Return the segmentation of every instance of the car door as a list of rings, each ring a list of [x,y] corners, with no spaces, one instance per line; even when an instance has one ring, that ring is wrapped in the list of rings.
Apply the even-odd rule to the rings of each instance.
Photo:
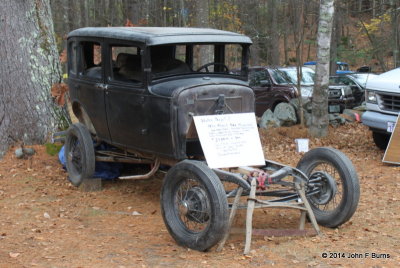
[[[257,116],[261,116],[267,109],[271,109],[273,104],[272,95],[272,83],[267,70],[263,69],[262,70],[258,70],[250,73],[250,80],[249,82],[251,87],[252,87],[255,94],[255,112]]]
[[[102,58],[103,54],[103,47],[100,39],[85,39],[78,40],[71,43],[77,46],[71,50],[77,50],[76,54],[77,58],[77,75],[70,71],[69,84],[72,87],[71,92],[71,100],[77,100],[82,109],[80,118],[90,130],[91,132],[95,132],[98,137],[102,139],[109,140],[109,135],[104,104],[104,66]]]
[[[107,44],[107,52],[109,56],[107,59],[105,101],[107,114],[107,118],[111,139],[113,144],[119,145],[130,148],[137,148],[138,144],[142,148],[148,148],[146,109],[149,97],[145,88],[143,80],[142,56],[140,46],[117,42]]]

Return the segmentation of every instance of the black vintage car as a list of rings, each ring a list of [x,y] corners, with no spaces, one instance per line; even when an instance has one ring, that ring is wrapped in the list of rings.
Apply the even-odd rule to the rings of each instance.
[[[274,162],[266,161],[264,166],[246,176],[226,170],[209,168],[206,163],[193,120],[195,116],[204,115],[254,112],[254,94],[247,81],[250,39],[242,34],[210,29],[189,28],[128,27],[84,28],[72,31],[68,36],[68,80],[73,111],[80,122],[70,126],[66,137],[65,150],[66,165],[70,181],[77,186],[93,176],[96,161],[117,162],[146,165],[150,167],[146,174],[126,176],[121,179],[142,179],[151,177],[161,166],[170,167],[164,180],[161,196],[162,215],[170,233],[179,244],[198,250],[206,250],[219,242],[228,229],[228,198],[235,195],[223,187],[222,181],[233,183],[244,189],[243,194],[249,193],[252,174],[264,174],[274,172],[265,180],[258,181],[263,184],[275,183],[290,187],[288,191],[270,194],[279,200],[297,202],[299,198],[293,182],[300,182],[306,186],[306,194],[318,222],[326,226],[335,227],[347,221],[355,212],[359,196],[359,189],[357,175],[349,160],[339,151],[327,148],[319,148],[306,153],[295,169]],[[236,75],[230,71],[235,68],[241,70]],[[290,176],[295,179],[291,182],[283,181]]]

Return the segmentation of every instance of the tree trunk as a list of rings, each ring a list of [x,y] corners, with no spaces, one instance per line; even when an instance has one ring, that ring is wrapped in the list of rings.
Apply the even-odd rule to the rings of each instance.
[[[196,26],[199,27],[209,27],[209,5],[208,0],[202,0],[200,1],[196,1]]]
[[[2,61],[0,68],[0,157],[6,152],[10,145],[17,141],[27,144],[44,142],[50,133],[54,131],[56,127],[55,111],[50,94],[51,84],[59,82],[61,77],[59,60],[55,43],[53,26],[49,0],[24,1],[20,0],[1,0],[0,5],[0,25],[1,29],[0,48],[0,57]]]
[[[268,48],[269,46],[268,56],[269,54],[268,60],[268,64],[274,66],[279,66],[280,64],[279,42],[278,23],[277,19],[278,15],[277,1],[275,0],[270,0],[268,6],[268,11],[269,29]]]
[[[399,17],[398,4],[393,0],[390,1],[392,11],[391,14],[392,27],[393,37],[393,60],[394,66],[392,67],[396,68],[400,66],[400,57],[399,53],[400,47],[400,38],[399,33],[400,29],[399,22]]]
[[[260,51],[259,40],[257,39],[252,39],[253,43],[250,48],[251,60],[250,64],[254,66],[258,66],[261,65],[260,56]]]
[[[180,10],[179,15],[180,13],[182,25],[178,25],[181,26],[186,27],[187,23],[186,21],[187,19],[187,13],[185,7],[184,0],[180,0]]]
[[[196,18],[196,27],[204,28],[208,28],[209,26],[209,5],[208,0],[202,0],[200,1],[196,1],[196,11],[197,9]],[[212,51],[210,51],[209,47],[201,47],[199,53],[200,57],[199,61],[200,65],[202,65],[213,61],[214,60],[209,57],[212,55]]]
[[[343,18],[339,8],[338,9],[336,5],[335,12],[333,19],[333,22],[331,38],[330,53],[330,60],[331,58],[330,65],[330,75],[336,75],[337,68],[337,64],[335,63],[339,60],[338,57],[338,46],[340,45],[341,33],[341,27],[342,29],[341,23],[344,18]],[[339,2],[335,4],[339,5]]]
[[[297,85],[296,85],[299,95],[299,111],[300,123],[303,127],[304,123],[304,112],[301,87],[302,75],[303,56],[304,32],[305,25],[304,20],[305,13],[304,9],[305,9],[304,1],[302,0],[300,5],[298,5],[298,1],[293,0],[289,2],[289,14],[291,14],[291,22],[293,25],[292,29],[293,33],[293,37],[295,49],[296,66],[297,74]]]
[[[81,23],[80,27],[87,27],[89,22],[89,12],[88,7],[87,0],[83,0],[85,1],[81,1],[80,6],[80,11]]]
[[[320,13],[317,40],[317,60],[315,80],[315,85],[312,100],[312,120],[309,132],[314,137],[323,137],[327,135],[329,122],[328,115],[328,96],[329,74],[330,50],[331,37],[334,9],[334,0],[320,0]]]

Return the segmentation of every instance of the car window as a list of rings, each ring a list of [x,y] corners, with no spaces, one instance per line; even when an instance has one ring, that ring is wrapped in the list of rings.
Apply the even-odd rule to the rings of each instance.
[[[133,83],[141,83],[143,80],[142,62],[140,52],[140,48],[135,46],[131,46],[111,45],[111,52],[112,76],[112,80]]]
[[[81,50],[82,60],[80,63],[81,76],[86,76],[95,79],[101,79],[102,75],[102,65],[101,58],[102,60],[101,51],[101,47],[100,43],[94,42],[82,42],[80,45]]]
[[[353,82],[350,78],[346,77],[340,77],[339,80],[340,83],[346,85],[351,85],[349,86],[356,85],[355,82]]]
[[[314,80],[315,72],[308,68],[303,68],[302,71],[302,76],[301,85],[312,85],[314,84]],[[291,83],[296,84],[297,84],[297,72],[296,68],[293,68],[289,69],[279,69],[287,78]]]
[[[280,71],[276,69],[272,69],[274,70],[271,70],[271,73],[272,77],[277,84],[283,85],[288,84],[290,83]]]
[[[340,63],[342,64],[337,64],[337,70],[348,71],[349,70],[349,66],[346,64]]]
[[[330,84],[337,85],[350,85],[348,86],[357,85],[351,79],[345,76],[336,76],[334,77],[330,77]]]
[[[182,45],[160,45],[150,47],[152,72],[153,78],[165,77],[175,75],[190,74],[203,73],[233,75],[237,76],[242,74],[240,71],[233,71],[241,69],[243,50],[242,45],[238,44],[186,44]]]
[[[249,85],[257,87],[257,86],[261,86],[261,81],[264,80],[268,80],[267,70],[261,70],[259,71],[251,71],[249,74]]]
[[[193,70],[198,70],[203,66],[211,62],[214,62],[214,45],[194,45],[193,48]],[[211,70],[215,66],[211,66],[207,69]]]
[[[225,64],[228,68],[230,70],[241,67],[242,53],[243,49],[241,45],[235,44],[225,45]]]
[[[157,46],[152,46],[150,49],[151,58],[152,74],[154,78],[168,76],[180,74],[190,73],[191,71],[190,67],[186,62],[186,50],[185,46],[181,45],[178,46],[174,45],[159,45]]]
[[[78,44],[77,42],[70,42],[69,44],[68,51],[68,72],[72,74],[77,74],[77,73],[78,64],[77,66],[78,47],[79,49]]]
[[[236,69],[240,69],[241,65],[242,57],[242,46],[239,44],[213,45],[201,44],[197,44],[193,46],[193,70],[197,72],[224,73]]]

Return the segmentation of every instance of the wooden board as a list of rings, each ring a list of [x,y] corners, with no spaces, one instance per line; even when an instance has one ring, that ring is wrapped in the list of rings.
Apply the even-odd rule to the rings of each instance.
[[[396,124],[391,136],[388,146],[386,150],[382,161],[388,163],[396,164],[400,164],[400,127],[399,118],[398,116]]]

